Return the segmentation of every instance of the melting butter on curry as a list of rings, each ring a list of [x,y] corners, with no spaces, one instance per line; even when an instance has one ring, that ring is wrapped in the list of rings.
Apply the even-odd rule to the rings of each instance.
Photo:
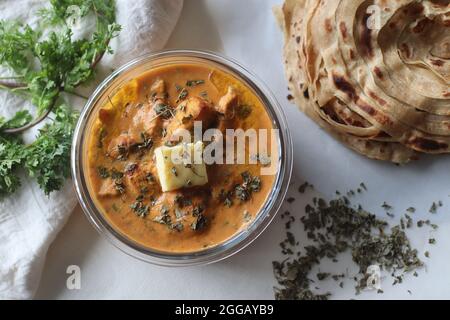
[[[171,178],[158,172],[155,149],[176,147],[178,142],[173,139],[179,129],[193,130],[194,121],[201,121],[203,130],[216,128],[225,134],[225,129],[273,129],[272,122],[262,102],[248,86],[236,77],[216,68],[201,64],[163,66],[150,71],[124,85],[100,108],[88,134],[87,156],[86,167],[88,186],[97,206],[105,217],[118,231],[139,244],[154,250],[179,253],[194,252],[220,244],[230,238],[251,223],[265,203],[274,183],[275,175],[260,175],[261,167],[268,164],[260,161],[255,164],[218,164],[206,165],[206,179],[197,179],[202,182],[194,185],[187,174],[178,189],[163,192],[160,177]],[[245,151],[249,158],[258,155],[251,155],[247,142]],[[272,148],[268,139],[268,153],[277,153]],[[179,173],[173,170],[174,179]]]

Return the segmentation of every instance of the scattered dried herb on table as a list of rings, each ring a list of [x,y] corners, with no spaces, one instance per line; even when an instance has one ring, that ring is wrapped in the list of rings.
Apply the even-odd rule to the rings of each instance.
[[[378,265],[380,269],[389,272],[393,280],[393,285],[401,283],[405,274],[414,271],[414,275],[418,276],[416,270],[424,265],[418,256],[418,251],[412,247],[403,227],[399,225],[389,228],[389,224],[366,211],[360,206],[353,206],[349,198],[336,191],[338,198],[328,202],[322,199],[314,198],[312,204],[308,204],[305,209],[305,214],[300,220],[311,244],[305,246],[303,250],[298,249],[299,243],[291,231],[287,231],[286,238],[280,245],[282,249],[282,253],[287,256],[285,260],[273,262],[274,274],[279,286],[275,289],[275,299],[325,300],[331,296],[330,292],[316,293],[310,286],[315,281],[311,275],[313,268],[320,266],[322,259],[327,258],[336,263],[338,255],[347,251],[351,252],[353,261],[359,267],[358,274],[353,277],[357,294],[367,287],[367,282],[370,275],[366,273],[370,265]],[[331,277],[334,281],[339,281],[346,275],[341,272],[336,274],[320,272],[315,277],[320,281]],[[295,218],[289,212],[285,212],[281,218],[288,219],[285,228],[291,230]],[[299,193],[304,193],[309,184],[305,183],[299,189]],[[413,223],[412,218],[407,215],[407,226],[411,227]],[[390,210],[393,208],[385,203],[382,207]],[[361,183],[361,189],[366,190],[366,186]],[[430,238],[429,243],[434,244],[435,240]],[[338,286],[343,287],[342,280]],[[427,251],[424,256],[430,257]],[[408,212],[416,211],[410,208]],[[428,220],[427,225],[432,225]]]

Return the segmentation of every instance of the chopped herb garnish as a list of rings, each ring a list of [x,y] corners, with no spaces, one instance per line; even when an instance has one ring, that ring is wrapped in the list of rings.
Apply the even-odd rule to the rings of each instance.
[[[252,108],[250,106],[246,105],[241,105],[237,107],[236,112],[237,116],[242,119],[247,119],[245,118],[249,117],[252,112]]]
[[[128,152],[129,150],[127,146],[120,144],[121,145],[117,145],[116,147],[118,154],[117,159],[123,161],[127,160],[128,156]]]
[[[259,192],[261,188],[261,180],[259,177],[255,177],[251,176],[249,172],[243,172],[241,175],[243,179],[243,183],[239,185],[235,186],[235,193],[236,197],[242,201],[247,201],[251,198],[251,194],[254,192]]]
[[[206,224],[207,224],[207,220],[205,216],[202,214],[198,214],[200,215],[197,215],[195,220],[191,225],[191,229],[195,231],[199,231],[205,228]]]
[[[114,168],[113,168],[110,173],[111,177],[111,178],[115,180],[120,179],[122,178],[124,174],[116,169]]]
[[[191,206],[192,204],[192,200],[180,194],[177,194],[175,197],[174,201],[176,205],[180,208],[185,208],[183,207]]]
[[[170,228],[173,230],[180,232],[184,229],[184,225],[180,222],[178,222],[176,223],[171,225]]]
[[[161,117],[165,119],[168,119],[172,117],[172,110],[170,106],[166,104],[162,103],[158,103],[154,108],[156,115]]]
[[[430,207],[429,212],[433,214],[437,213],[437,211],[438,207],[442,207],[442,201],[438,201],[440,202],[433,202],[432,206]]]
[[[149,149],[153,147],[153,141],[145,132],[141,132],[140,136],[141,136],[142,141],[135,146],[139,149],[138,150],[142,151],[146,149]]]
[[[302,194],[305,193],[305,192],[308,187],[313,188],[313,186],[307,182],[304,182],[303,184],[299,186],[298,191],[298,192]]]
[[[378,265],[383,270],[390,270],[395,284],[403,282],[404,273],[421,267],[424,263],[419,259],[417,250],[413,249],[401,225],[392,227],[389,231],[387,222],[366,211],[360,206],[353,206],[348,198],[337,192],[338,198],[328,202],[319,198],[314,198],[312,202],[305,207],[305,215],[301,219],[306,234],[312,244],[304,246],[303,250],[295,252],[298,243],[290,232],[287,232],[286,238],[281,244],[283,254],[288,255],[287,259],[281,262],[273,262],[275,275],[280,287],[276,289],[275,294],[276,299],[291,299],[322,300],[330,297],[330,293],[319,294],[313,291],[311,284],[314,280],[310,278],[310,274],[324,257],[336,262],[338,254],[351,250],[353,261],[359,266],[359,274],[354,277],[357,293],[366,288],[369,274],[365,273],[370,265]],[[412,226],[412,218],[406,214],[403,224],[405,228]],[[328,278],[331,274],[319,272],[316,277],[320,280]],[[291,214],[282,214],[282,219],[290,219]],[[307,185],[299,189],[303,193]],[[286,223],[286,229],[290,229],[290,224]],[[340,278],[337,274],[333,279],[337,280]],[[343,281],[339,286],[343,287]],[[361,190],[366,188],[361,186]]]
[[[110,177],[110,174],[107,168],[102,166],[98,166],[100,167],[97,167],[97,171],[99,175],[102,179],[105,179]]]
[[[125,184],[124,184],[122,179],[121,178],[119,179],[115,179],[114,181],[115,185],[115,189],[121,194],[124,194],[125,192]]]
[[[406,222],[406,228],[408,228],[408,229],[412,227],[413,223],[413,219],[407,214],[405,214],[405,217],[407,221]]]
[[[186,82],[186,86],[190,87],[194,87],[198,85],[204,84],[206,82],[203,80],[189,80]]]
[[[417,225],[420,229],[421,228],[425,225],[429,225],[430,221],[429,220],[423,221],[425,220],[419,220],[418,222],[417,220]]]
[[[175,208],[175,215],[177,219],[181,219],[182,218],[185,216],[184,212],[178,208]]]
[[[248,201],[250,198],[250,194],[247,189],[241,186],[242,185],[237,185],[235,188],[235,193],[236,197],[242,201]]]
[[[294,197],[290,197],[285,200],[289,203],[293,203],[295,200],[295,198]]]
[[[219,194],[219,199],[225,206],[230,207],[233,205],[232,196],[232,192],[228,191],[226,191],[223,189],[222,189]]]
[[[179,94],[178,99],[177,97],[176,103],[180,103],[179,102],[186,99],[188,95],[188,90],[187,92],[186,88],[183,88]]]
[[[138,217],[144,218],[145,217],[148,215],[150,209],[149,205],[144,205],[143,202],[143,197],[141,196],[139,196],[136,200],[130,207]]]
[[[244,217],[244,222],[248,223],[249,222],[252,220],[252,216],[250,212],[247,210],[244,211],[243,219]]]
[[[231,199],[228,197],[226,199],[225,197],[224,204],[225,206],[230,207],[231,207],[233,203]]]
[[[332,275],[329,273],[319,272],[321,273],[317,273],[317,275],[316,275],[318,280],[321,281],[322,281],[330,277]]]
[[[153,183],[155,182],[155,178],[152,173],[147,173],[145,179],[146,177],[146,181],[149,183]]]
[[[137,163],[130,163],[126,165],[124,170],[126,174],[131,175],[136,171],[138,167]]]
[[[162,206],[160,210],[160,215],[154,218],[153,221],[158,223],[166,225],[170,227],[171,227],[172,223],[171,218],[169,214],[169,210],[166,206]]]
[[[161,131],[161,137],[163,137],[163,138],[167,136],[167,129],[166,128],[162,128]]]
[[[392,206],[385,202],[384,202],[381,207],[386,210],[391,210],[392,208]]]
[[[200,216],[204,211],[204,210],[203,206],[195,206],[193,209],[192,215],[195,217]]]

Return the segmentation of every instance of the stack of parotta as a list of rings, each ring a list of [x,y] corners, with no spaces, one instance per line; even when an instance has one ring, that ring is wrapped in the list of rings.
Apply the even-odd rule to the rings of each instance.
[[[353,149],[372,158],[404,163],[416,158],[421,153],[443,154],[450,151],[450,0],[377,0],[373,1],[353,0],[287,0],[276,12],[285,33],[285,65],[290,89],[298,106],[308,115],[337,138]]]

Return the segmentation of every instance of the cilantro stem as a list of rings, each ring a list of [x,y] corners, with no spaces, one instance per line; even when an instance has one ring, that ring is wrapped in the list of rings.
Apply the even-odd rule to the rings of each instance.
[[[89,98],[81,94],[76,92],[73,90],[64,89],[64,92],[70,94],[74,96],[76,96],[85,100],[88,100]]]
[[[28,89],[28,87],[26,84],[22,83],[13,82],[5,81],[0,81],[0,87],[11,90],[18,89]]]
[[[25,77],[23,76],[6,76],[4,77],[0,77],[0,80],[13,80],[22,79]]]

